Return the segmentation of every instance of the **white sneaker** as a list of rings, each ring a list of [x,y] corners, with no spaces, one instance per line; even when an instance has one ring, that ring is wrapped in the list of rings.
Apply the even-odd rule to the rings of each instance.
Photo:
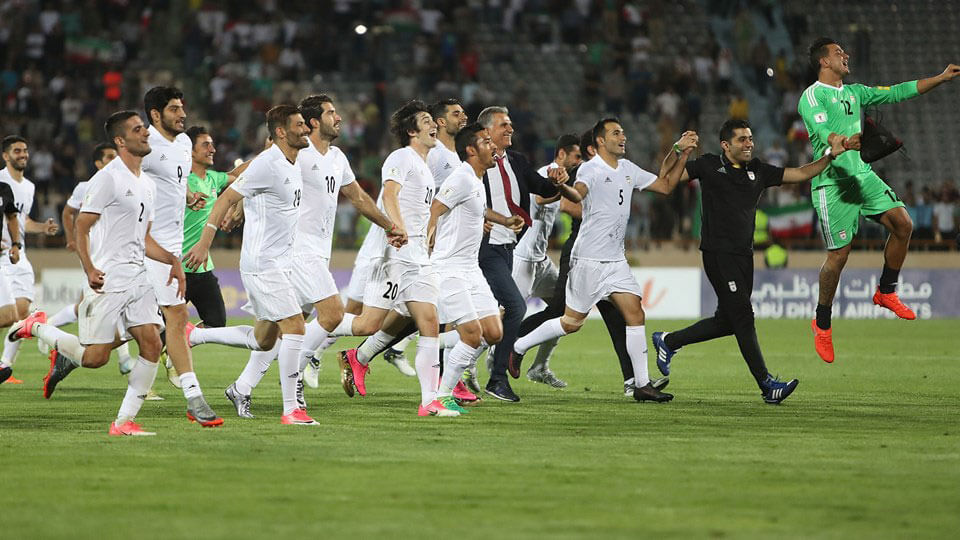
[[[145,398],[145,401],[163,401],[164,399],[163,397],[157,394],[151,389],[149,389],[147,394]]]
[[[167,377],[169,382],[176,388],[182,388],[177,372],[173,365],[171,360],[166,352],[164,352],[161,357],[163,359]]]
[[[318,388],[319,384],[319,372],[321,368],[321,359],[311,356],[307,365],[305,366],[302,381],[308,386],[312,388]]]
[[[412,366],[409,363],[403,352],[398,352],[391,348],[389,348],[383,355],[385,360],[392,365],[402,374],[409,377],[412,377],[416,376],[416,372]]]

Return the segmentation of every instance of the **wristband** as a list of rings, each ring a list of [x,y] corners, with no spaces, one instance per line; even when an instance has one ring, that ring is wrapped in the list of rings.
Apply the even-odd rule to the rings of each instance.
[[[832,162],[836,157],[832,152],[832,148],[828,146],[824,152],[824,156],[828,156]]]
[[[211,228],[215,231],[219,230],[217,226],[209,222],[205,224],[205,227],[207,227]]]
[[[682,153],[682,151],[680,148],[678,143],[674,143],[673,147],[673,151],[677,153],[678,155]]]

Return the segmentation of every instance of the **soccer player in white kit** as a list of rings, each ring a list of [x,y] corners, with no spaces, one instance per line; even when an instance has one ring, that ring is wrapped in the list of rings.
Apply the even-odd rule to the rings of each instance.
[[[463,162],[447,177],[432,203],[427,237],[435,238],[431,259],[440,289],[438,301],[439,321],[455,325],[459,339],[444,359],[446,365],[435,396],[445,408],[462,413],[467,412],[455,400],[457,387],[466,392],[461,377],[465,369],[474,363],[485,348],[500,341],[502,334],[499,306],[479,267],[478,256],[484,232],[486,205],[483,176],[487,169],[494,165],[494,147],[489,132],[477,122],[462,128],[456,137],[456,147]],[[421,408],[420,415],[431,414],[428,409]]]
[[[180,90],[172,87],[157,86],[147,91],[144,98],[144,109],[151,125],[149,129],[152,152],[143,159],[143,171],[156,183],[156,219],[153,228],[153,235],[157,243],[178,257],[182,255],[185,206],[202,207],[206,202],[188,189],[188,178],[192,165],[192,141],[184,132],[186,115]],[[186,327],[189,316],[185,300],[164,278],[171,270],[163,262],[148,260],[147,266],[166,325],[165,340],[166,352],[179,378],[168,372],[168,377],[173,385],[181,387],[193,416],[202,426],[219,425],[223,421],[207,404],[194,371],[191,352],[186,340]]]
[[[559,194],[550,198],[544,198],[538,195],[532,197],[529,212],[532,222],[530,228],[517,244],[514,250],[514,259],[512,275],[524,300],[534,297],[547,300],[553,295],[559,272],[557,267],[547,253],[550,235],[561,205]],[[550,169],[560,167],[564,168],[569,172],[582,162],[578,136],[567,134],[557,138],[554,161],[540,168],[537,173],[545,177]],[[566,382],[558,378],[549,367],[549,359],[558,342],[554,339],[540,345],[536,359],[527,372],[527,378],[532,381],[547,384],[556,388],[563,388],[567,386]]]
[[[271,351],[279,337],[278,359],[283,404],[282,425],[318,425],[303,409],[299,408],[296,393],[300,372],[298,364],[305,326],[301,307],[303,303],[294,282],[293,251],[303,192],[301,169],[297,161],[299,151],[307,147],[309,128],[296,106],[283,104],[274,107],[267,112],[267,126],[275,144],[256,156],[239,178],[219,196],[207,221],[201,238],[185,256],[184,265],[191,269],[204,268],[210,247],[219,225],[229,210],[243,199],[245,220],[240,263],[241,278],[249,300],[246,308],[258,319],[255,326],[237,326],[218,328],[193,328],[187,337],[191,346],[207,343],[215,343],[259,351]]]
[[[312,95],[301,101],[299,109],[311,130],[308,140],[309,146],[298,152],[297,161],[302,174],[303,189],[296,235],[293,250],[293,284],[297,291],[305,319],[315,308],[318,316],[307,324],[298,367],[302,372],[313,357],[313,352],[340,322],[344,313],[338,289],[329,270],[329,262],[339,194],[343,192],[360,212],[385,232],[390,242],[401,245],[406,239],[393,232],[393,224],[360,187],[344,153],[331,143],[340,135],[341,120],[330,97],[326,95]],[[226,396],[234,403],[238,416],[250,418],[250,394],[276,356],[277,346],[271,351],[253,351],[245,369],[233,385],[226,390]],[[302,381],[298,381],[298,406],[306,410]]]
[[[458,168],[461,162],[455,147],[455,137],[462,128],[467,125],[468,118],[459,100],[455,98],[447,98],[439,101],[430,106],[429,111],[437,126],[437,143],[429,150],[426,161],[435,181],[437,193],[448,175]],[[385,350],[383,355],[385,360],[395,365],[399,365],[398,360],[403,354],[413,335],[405,337]]]
[[[520,357],[533,346],[578,331],[584,323],[588,313],[599,300],[607,298],[621,311],[626,322],[626,345],[634,370],[636,388],[633,397],[638,401],[668,402],[673,396],[651,386],[648,374],[644,311],[641,304],[642,290],[633,275],[624,253],[624,240],[633,191],[646,189],[666,194],[679,182],[688,156],[697,145],[696,135],[687,131],[677,144],[681,154],[679,160],[670,155],[664,159],[659,176],[646,171],[624,158],[626,151],[626,136],[618,120],[606,117],[595,124],[593,135],[598,154],[579,168],[574,187],[583,197],[583,222],[572,252],[570,273],[566,288],[566,305],[564,315],[547,321],[515,343],[512,355]],[[511,358],[513,365],[520,365],[520,358]]]
[[[9,185],[0,182],[0,210],[3,214],[1,218],[3,229],[8,232],[14,244],[20,244],[18,210],[14,203],[14,197]],[[6,277],[0,271],[0,327],[7,328],[18,320],[16,304]],[[0,257],[7,257],[12,263],[16,263],[19,258],[19,249],[10,250],[0,245]],[[12,377],[13,367],[0,363],[0,385]]]
[[[37,336],[54,350],[50,370],[44,380],[44,397],[49,397],[58,383],[77,367],[98,368],[108,361],[112,349],[132,337],[138,342],[139,356],[129,375],[128,387],[116,419],[110,426],[109,435],[155,435],[145,431],[134,420],[155,377],[161,348],[160,332],[163,322],[145,263],[148,258],[162,261],[171,268],[165,282],[177,284],[177,294],[184,295],[185,278],[176,256],[161,247],[149,234],[154,216],[155,185],[141,170],[142,158],[150,152],[148,129],[135,111],[121,111],[110,116],[105,125],[106,135],[118,148],[118,157],[92,177],[77,222],[77,251],[86,274],[89,287],[80,306],[79,338],[43,322],[38,312],[12,326],[13,335],[17,340]]]
[[[405,326],[408,318],[413,318],[420,333],[415,361],[417,374],[421,387],[421,406],[431,414],[456,416],[456,412],[445,408],[436,398],[436,387],[439,374],[439,327],[437,313],[438,288],[430,264],[426,235],[431,206],[435,192],[435,183],[426,162],[427,153],[436,143],[436,125],[424,103],[411,100],[391,116],[391,132],[401,147],[390,154],[384,162],[382,169],[383,188],[382,206],[399,231],[408,234],[408,243],[399,249],[389,245],[384,251],[383,261],[376,275],[368,282],[364,300],[365,313],[353,321],[350,328],[346,328],[347,315],[336,331],[351,331],[356,335],[357,322],[366,317],[366,323],[377,322],[380,328],[358,348],[340,352],[341,382],[347,395],[352,396],[355,388],[362,395],[366,395],[365,381],[369,361],[386,347]]]
[[[7,246],[11,254],[18,250],[18,259],[14,263],[11,257],[0,257],[0,270],[6,278],[17,309],[17,320],[27,317],[34,294],[35,277],[33,267],[28,259],[22,242],[26,233],[43,233],[49,236],[56,234],[59,228],[52,218],[43,223],[34,222],[29,216],[34,202],[35,185],[23,175],[29,160],[29,152],[27,140],[20,136],[12,135],[4,138],[2,142],[2,156],[6,167],[0,171],[0,182],[7,184],[13,193],[14,203],[18,210],[19,238],[16,242],[12,241],[7,228],[2,231],[2,243]],[[13,367],[20,344],[8,332],[0,359],[0,368]],[[7,378],[6,383],[23,383],[11,376]]]
[[[76,232],[75,223],[81,209],[83,200],[89,186],[89,181],[78,182],[64,206],[61,217],[66,243],[66,248],[70,251],[76,251]],[[93,149],[93,164],[98,172],[117,156],[116,147],[111,143],[100,143]],[[65,306],[56,313],[48,317],[47,323],[57,327],[63,326],[77,321],[79,302]],[[118,354],[118,366],[122,375],[128,374],[133,365],[134,358],[130,356],[128,343],[124,342],[117,350]],[[50,354],[43,341],[39,339],[40,351],[43,355]],[[161,400],[164,398],[152,393],[147,399]]]

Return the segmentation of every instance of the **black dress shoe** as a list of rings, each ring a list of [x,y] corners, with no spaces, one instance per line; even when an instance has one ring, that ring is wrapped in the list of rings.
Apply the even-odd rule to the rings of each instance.
[[[636,401],[641,402],[647,401],[660,402],[667,402],[673,399],[674,395],[662,392],[649,383],[646,386],[635,388],[633,396]]]
[[[519,402],[520,398],[515,394],[509,384],[505,379],[500,381],[489,381],[485,389],[485,393],[499,400],[511,402]]]
[[[518,379],[520,376],[520,368],[524,355],[511,350],[508,360],[508,372],[514,379]]]

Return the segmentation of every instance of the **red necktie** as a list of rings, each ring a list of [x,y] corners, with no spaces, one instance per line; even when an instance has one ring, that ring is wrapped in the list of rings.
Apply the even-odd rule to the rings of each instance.
[[[502,157],[495,157],[495,160],[498,166],[502,181],[507,205],[510,211],[514,214],[520,216],[528,227],[532,225],[532,222],[528,212],[518,205],[513,202],[510,179],[504,166]]]

